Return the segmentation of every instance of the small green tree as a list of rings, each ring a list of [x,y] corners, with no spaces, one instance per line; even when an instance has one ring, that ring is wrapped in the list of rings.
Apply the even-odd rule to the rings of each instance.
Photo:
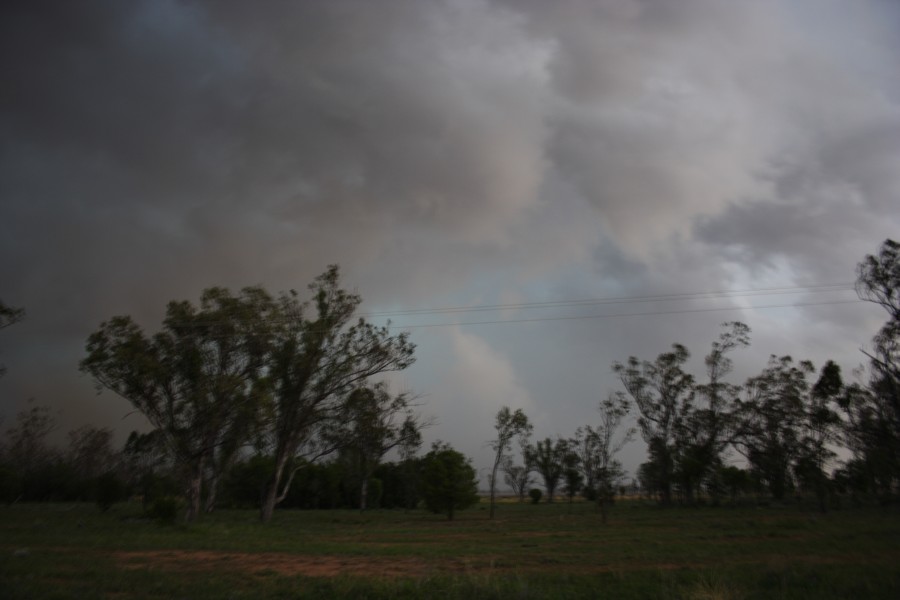
[[[478,501],[476,472],[466,457],[445,443],[435,441],[431,451],[423,458],[422,493],[426,507],[434,513],[446,512],[449,521],[453,519],[455,511],[470,507]]]

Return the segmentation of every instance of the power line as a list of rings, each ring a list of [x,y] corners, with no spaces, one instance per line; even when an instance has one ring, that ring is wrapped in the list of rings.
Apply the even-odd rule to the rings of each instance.
[[[413,309],[404,309],[393,311],[377,311],[358,314],[363,317],[382,317],[424,315],[507,310],[522,310],[540,308],[576,307],[613,304],[730,298],[738,298],[765,295],[815,294],[855,290],[852,283],[835,283],[833,284],[815,284],[804,286],[742,289],[655,295],[589,298],[587,299],[483,305]]]
[[[858,303],[865,301],[859,299],[850,300],[768,305],[754,306],[741,306],[706,308],[660,311],[651,311],[636,313],[622,313],[591,315],[584,315],[549,317],[521,319],[505,319],[451,323],[442,323],[399,325],[389,325],[387,329],[406,329],[495,324],[512,323],[521,323],[570,320],[616,318],[694,313],[711,312],[753,310],[777,308],[795,308],[811,306],[819,306]]]

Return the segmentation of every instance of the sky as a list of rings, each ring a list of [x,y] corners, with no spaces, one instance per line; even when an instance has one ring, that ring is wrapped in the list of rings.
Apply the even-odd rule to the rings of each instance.
[[[97,389],[78,369],[87,336],[112,315],[130,314],[149,332],[158,331],[168,300],[197,300],[204,287],[262,285],[273,292],[305,287],[330,264],[340,264],[345,285],[361,293],[368,318],[411,333],[418,362],[390,379],[395,390],[417,394],[421,412],[434,419],[425,441],[444,440],[471,457],[482,474],[489,468],[494,415],[502,405],[525,409],[539,438],[572,435],[577,426],[596,423],[598,401],[622,387],[609,365],[633,355],[650,360],[679,342],[691,351],[690,371],[702,378],[704,356],[726,321],[741,320],[752,329],[752,346],[735,354],[735,384],[762,370],[770,354],[840,364],[848,379],[886,315],[854,293],[855,265],[900,230],[900,4],[890,0],[396,0],[262,1],[88,0],[81,2],[10,0],[0,7],[0,301],[26,309],[26,320],[0,331],[0,414],[3,431],[29,406],[50,405],[60,424],[58,435],[85,424],[115,428],[120,439],[148,425],[126,400]],[[641,441],[622,450],[623,463],[633,473],[645,456]]]

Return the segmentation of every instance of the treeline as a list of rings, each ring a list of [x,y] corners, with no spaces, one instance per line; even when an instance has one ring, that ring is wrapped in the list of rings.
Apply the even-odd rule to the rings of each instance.
[[[197,307],[189,302],[170,302],[161,330],[150,336],[128,316],[113,317],[89,337],[81,367],[95,382],[129,400],[156,428],[148,434],[134,433],[119,453],[110,449],[111,431],[86,427],[71,433],[68,450],[49,450],[43,441],[55,425],[47,409],[32,408],[8,431],[0,451],[0,496],[8,501],[95,499],[103,506],[126,492],[162,506],[184,497],[187,521],[219,506],[257,506],[264,521],[271,518],[276,505],[309,508],[425,506],[448,515],[476,501],[476,474],[467,458],[441,442],[419,458],[423,421],[410,394],[393,394],[379,376],[412,365],[414,348],[406,336],[352,318],[362,298],[341,288],[337,266],[332,266],[309,286],[311,299],[304,301],[293,291],[274,296],[256,286],[235,294],[219,287],[205,290]],[[739,322],[728,322],[705,356],[702,376],[686,372],[689,350],[680,344],[650,360],[633,357],[611,365],[623,386],[601,402],[595,425],[582,426],[569,438],[555,437],[531,442],[532,428],[525,413],[504,408],[497,414],[491,473],[491,517],[500,475],[522,500],[539,495],[533,486],[539,478],[550,502],[561,492],[571,500],[578,494],[597,502],[604,516],[626,477],[616,455],[639,431],[650,456],[631,484],[664,504],[715,501],[748,493],[780,501],[799,493],[815,499],[822,510],[836,496],[895,502],[900,484],[900,244],[886,239],[877,255],[866,256],[857,269],[857,294],[884,307],[889,317],[866,353],[868,365],[848,384],[838,366],[829,360],[818,372],[811,363],[773,355],[761,373],[740,384],[730,381],[734,354],[750,344],[750,328]],[[637,417],[637,429],[621,430],[631,413]],[[23,315],[17,308],[4,323],[9,324]],[[511,449],[518,439],[518,463]],[[386,463],[389,452],[400,460]]]
[[[639,433],[647,445],[649,460],[640,466],[637,477],[640,489],[665,505],[703,501],[717,502],[743,494],[779,501],[798,495],[814,499],[822,511],[840,495],[858,502],[874,499],[884,504],[895,502],[900,484],[900,244],[887,239],[877,255],[866,256],[857,268],[857,291],[860,297],[883,306],[889,318],[873,340],[871,350],[865,352],[869,364],[857,372],[856,381],[847,384],[838,365],[828,360],[818,372],[811,362],[773,354],[763,371],[739,385],[727,380],[733,369],[732,354],[750,344],[750,328],[739,322],[728,322],[704,358],[705,373],[699,377],[685,370],[690,351],[679,343],[650,361],[633,356],[611,365],[623,387],[601,403],[598,427],[580,427],[572,438],[545,439],[532,445],[528,440],[531,430],[526,415],[504,408],[497,416],[497,439],[491,443],[496,455],[492,477],[492,494],[499,467],[509,483],[523,499],[533,474],[539,475],[551,500],[560,485],[569,498],[578,492],[605,505],[624,482],[621,466],[614,456],[634,432],[625,430],[616,439],[616,430],[630,412],[636,414]],[[520,436],[522,464],[514,464],[509,455],[511,438]]]

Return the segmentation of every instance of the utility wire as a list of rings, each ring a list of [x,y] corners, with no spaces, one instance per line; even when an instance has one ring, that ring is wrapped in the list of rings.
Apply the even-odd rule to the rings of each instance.
[[[709,312],[736,311],[781,308],[790,308],[858,303],[865,301],[859,299],[845,300],[803,303],[782,304],[751,306],[738,306],[688,309],[661,311],[651,311],[635,313],[622,313],[531,318],[519,319],[503,319],[465,322],[396,325],[390,324],[387,329],[406,329],[495,324],[510,323],[521,323],[570,320],[614,318],[621,318],[642,316],[667,315]]]
[[[804,293],[815,294],[855,290],[852,283],[838,283],[834,284],[817,284],[805,286],[766,288],[755,288],[739,290],[698,292],[672,294],[598,298],[522,303],[514,303],[470,306],[466,307],[449,307],[414,309],[405,309],[393,311],[377,311],[358,314],[363,317],[383,317],[457,313],[542,308],[576,307],[612,304],[653,302],[662,301],[714,299],[721,298],[736,298],[756,296],[800,294]]]

